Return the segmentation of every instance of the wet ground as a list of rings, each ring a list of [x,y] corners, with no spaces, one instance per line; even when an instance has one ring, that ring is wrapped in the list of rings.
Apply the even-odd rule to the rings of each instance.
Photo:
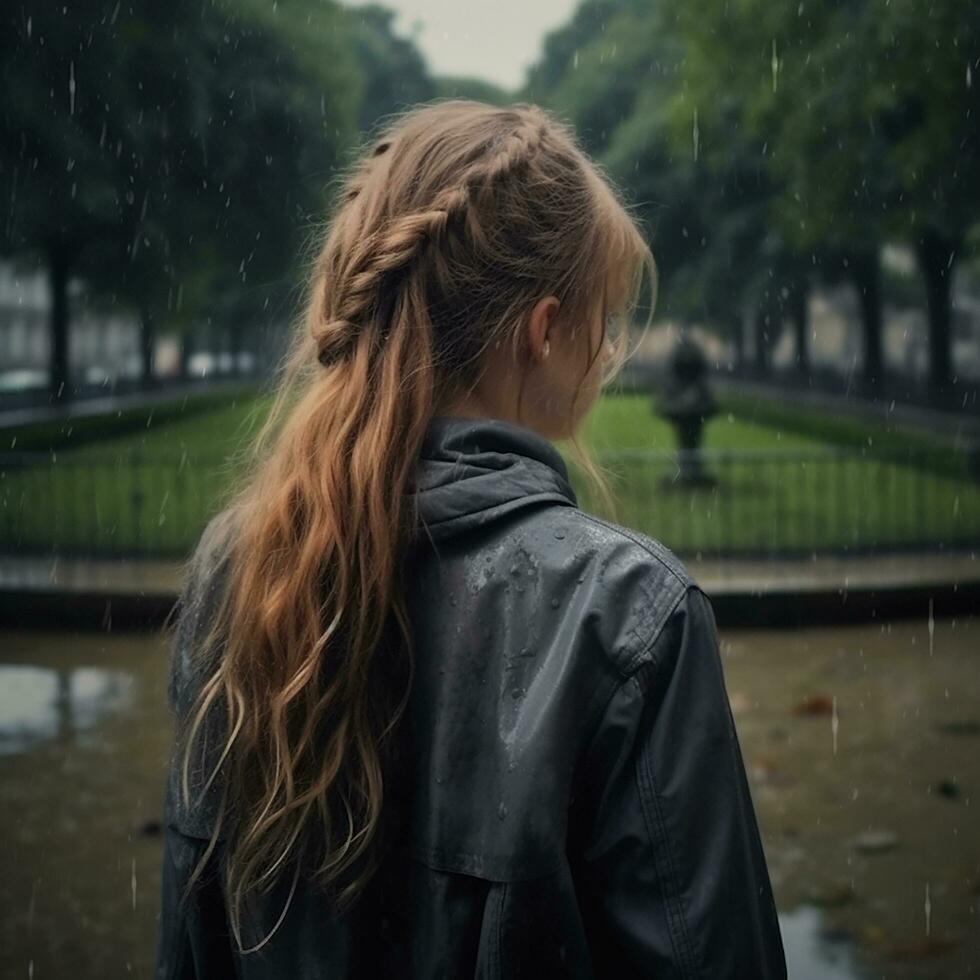
[[[730,694],[762,830],[777,900],[786,917],[786,943],[798,977],[949,978],[980,976],[980,821],[976,817],[980,786],[980,619],[949,619],[789,632],[723,631],[721,644]]]
[[[873,978],[956,978],[980,975],[980,823],[973,814],[980,777],[980,620],[963,618],[791,632],[722,630],[721,644],[726,676],[768,856],[791,970],[796,980],[863,980]],[[161,641],[143,636],[0,632],[0,856],[0,977],[149,978],[154,946],[160,840],[157,835],[170,730],[165,698],[166,649]]]

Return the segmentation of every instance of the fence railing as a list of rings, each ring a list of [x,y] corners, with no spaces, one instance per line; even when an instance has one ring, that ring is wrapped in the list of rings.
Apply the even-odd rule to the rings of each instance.
[[[190,552],[210,516],[217,511],[231,475],[228,461],[213,457],[203,458],[180,454],[148,454],[138,451],[111,452],[78,450],[70,453],[0,453],[0,552],[7,554],[42,554],[83,557],[156,558],[182,558]]]
[[[699,457],[702,471],[712,479],[708,486],[682,486],[683,458],[678,452],[616,451],[599,455],[620,505],[613,519],[655,537],[682,556],[705,557],[883,553],[912,549],[955,550],[980,547],[980,484],[965,465],[935,466],[935,454],[821,449],[810,451],[704,450]],[[0,554],[180,558],[190,552],[209,517],[219,509],[232,474],[228,461],[215,457],[76,450],[70,453],[0,453]],[[584,509],[593,509],[589,487],[572,467],[573,481]]]

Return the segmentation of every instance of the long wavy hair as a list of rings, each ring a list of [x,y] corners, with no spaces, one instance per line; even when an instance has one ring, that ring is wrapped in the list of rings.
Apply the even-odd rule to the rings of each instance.
[[[189,776],[208,713],[219,709],[224,720],[219,751],[206,783],[221,785],[221,807],[209,847],[192,875],[187,894],[221,836],[225,842],[224,883],[232,929],[241,950],[242,903],[251,892],[271,889],[279,873],[302,850],[305,867],[343,909],[350,907],[373,873],[385,793],[385,752],[411,687],[411,635],[399,571],[417,520],[412,484],[414,467],[429,420],[480,377],[482,352],[508,342],[519,358],[527,315],[537,299],[554,293],[560,300],[557,328],[575,333],[602,315],[612,350],[602,383],[612,378],[628,355],[628,331],[648,271],[652,317],[658,270],[639,226],[609,179],[583,152],[567,124],[532,103],[497,107],[470,100],[441,100],[389,117],[340,177],[331,219],[315,228],[303,258],[307,296],[287,352],[279,366],[271,410],[246,452],[247,464],[218,523],[228,564],[228,579],[207,633],[196,641],[193,658],[208,665],[180,742],[182,804],[192,806]],[[608,486],[576,435],[571,455],[599,488]],[[584,381],[603,344],[582,364]]]

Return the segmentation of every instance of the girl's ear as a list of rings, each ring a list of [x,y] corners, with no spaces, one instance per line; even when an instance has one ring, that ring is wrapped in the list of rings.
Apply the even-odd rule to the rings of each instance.
[[[557,297],[550,295],[537,301],[529,316],[526,329],[526,335],[529,351],[534,362],[539,363],[549,356],[551,344],[550,331],[556,320],[560,302]]]

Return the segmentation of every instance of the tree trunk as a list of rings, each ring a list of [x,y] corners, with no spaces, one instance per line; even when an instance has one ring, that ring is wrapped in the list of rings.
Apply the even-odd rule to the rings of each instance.
[[[65,402],[71,398],[69,367],[69,337],[70,315],[67,286],[70,264],[68,250],[62,243],[50,245],[47,251],[48,273],[51,302],[49,327],[51,340],[49,366],[49,387],[52,400],[56,402]]]
[[[241,323],[235,326],[228,328],[226,333],[231,362],[230,367],[230,371],[233,376],[237,376],[241,373],[240,364],[240,357],[242,345],[242,332],[245,328]]]
[[[801,375],[808,376],[810,372],[809,347],[809,332],[808,309],[809,284],[805,277],[801,277],[792,284],[788,299],[789,313],[794,325],[797,369]]]
[[[193,328],[186,328],[181,334],[179,344],[179,371],[181,380],[188,380],[190,376],[189,371],[189,362],[194,352],[193,333]]]
[[[929,381],[933,395],[940,400],[948,391],[952,376],[950,286],[953,267],[951,257],[955,252],[955,244],[947,237],[930,230],[923,234],[916,247],[919,264],[925,282],[929,325],[929,346],[930,350]]]
[[[882,349],[882,309],[880,264],[878,248],[868,251],[851,256],[852,279],[857,290],[861,313],[863,336],[863,358],[862,379],[867,389],[873,392],[878,390],[882,379],[883,364]]]
[[[154,379],[154,360],[156,333],[156,327],[153,313],[149,304],[143,303],[140,308],[140,342],[141,364],[141,379],[144,385],[150,386]]]
[[[736,312],[731,315],[731,330],[734,352],[734,362],[733,366],[736,370],[740,370],[744,364],[744,338],[745,328],[744,317],[742,313]]]
[[[755,368],[762,377],[769,374],[769,349],[773,328],[771,312],[772,306],[767,297],[759,305],[755,313],[754,322],[754,350]]]

